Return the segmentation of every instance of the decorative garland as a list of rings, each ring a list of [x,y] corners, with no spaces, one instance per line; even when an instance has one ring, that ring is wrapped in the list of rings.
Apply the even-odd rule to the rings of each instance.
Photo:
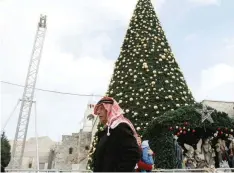
[[[184,126],[182,127],[178,126],[180,125],[173,126],[175,127],[171,126],[168,128],[169,130],[170,131],[175,135],[179,137],[179,136],[183,135],[187,135],[189,133],[196,133],[196,129],[191,127],[189,122],[184,122]],[[234,130],[231,128],[220,128],[220,126],[214,134],[213,132],[213,137],[211,138],[224,137],[229,137],[230,135],[234,136]]]

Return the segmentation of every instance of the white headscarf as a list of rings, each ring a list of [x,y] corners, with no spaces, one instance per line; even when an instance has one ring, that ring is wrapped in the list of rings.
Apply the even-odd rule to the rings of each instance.
[[[142,149],[143,148],[149,147],[149,142],[148,144],[149,141],[148,140],[144,140],[142,143],[141,147],[142,145]]]

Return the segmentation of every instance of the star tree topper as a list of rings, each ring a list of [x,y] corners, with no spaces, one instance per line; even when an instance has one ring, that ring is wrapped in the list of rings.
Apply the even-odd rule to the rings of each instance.
[[[197,112],[201,115],[202,123],[206,120],[207,120],[211,123],[214,123],[213,118],[212,120],[211,114],[215,111],[213,110],[208,110],[206,105],[204,105],[203,104],[202,109],[196,109],[196,113]]]

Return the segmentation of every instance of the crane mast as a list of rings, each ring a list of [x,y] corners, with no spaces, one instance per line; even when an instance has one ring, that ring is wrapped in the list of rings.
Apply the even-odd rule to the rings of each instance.
[[[19,116],[15,135],[12,153],[12,157],[10,165],[9,165],[11,169],[21,169],[22,161],[24,153],[26,137],[27,137],[27,132],[30,118],[31,110],[33,102],[35,88],[40,61],[42,52],[45,35],[47,27],[47,22],[46,24],[47,19],[46,15],[41,15],[40,18],[38,25],[33,48],[29,65],[23,95],[21,100],[21,104]]]

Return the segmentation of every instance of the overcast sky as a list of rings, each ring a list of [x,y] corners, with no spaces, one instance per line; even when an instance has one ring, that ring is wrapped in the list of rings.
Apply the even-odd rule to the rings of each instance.
[[[41,13],[48,15],[48,27],[36,87],[46,89],[66,92],[101,95],[106,92],[113,69],[113,64],[118,57],[125,34],[137,0],[30,0],[0,0],[0,56],[1,80],[24,85],[38,20]],[[198,101],[205,99],[228,101],[234,101],[234,19],[234,0],[152,0],[175,56],[194,95]],[[35,91],[35,98],[37,102],[38,132],[40,136],[48,136],[55,140],[59,140],[63,134],[70,134],[79,130],[79,123],[83,116],[87,104],[91,97],[80,97]],[[1,83],[1,125],[4,124],[23,92],[22,88]],[[15,131],[19,113],[19,106],[5,129],[10,139],[14,138]],[[32,109],[32,115],[28,132],[28,137],[34,136],[34,109]]]

